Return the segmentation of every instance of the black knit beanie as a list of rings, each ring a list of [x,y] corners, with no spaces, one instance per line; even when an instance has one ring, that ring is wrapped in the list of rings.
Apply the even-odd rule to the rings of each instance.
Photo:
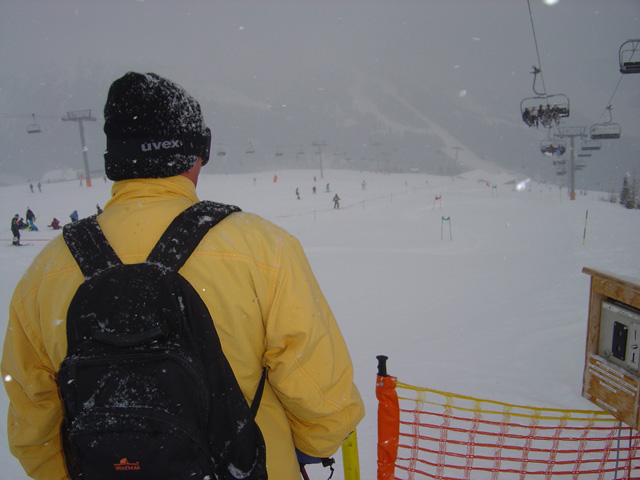
[[[160,178],[178,175],[190,169],[200,156],[204,164],[208,162],[211,140],[211,131],[205,125],[200,106],[182,87],[153,73],[144,74],[129,72],[111,84],[104,110],[105,123],[104,129],[107,139],[107,148],[104,155],[106,176],[113,181],[137,178]]]

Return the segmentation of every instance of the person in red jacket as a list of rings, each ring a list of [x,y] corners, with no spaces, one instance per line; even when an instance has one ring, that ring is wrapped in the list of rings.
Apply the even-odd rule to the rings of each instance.
[[[60,225],[60,223],[58,219],[54,217],[50,225],[47,225],[51,228],[55,230],[57,230],[61,228]]]

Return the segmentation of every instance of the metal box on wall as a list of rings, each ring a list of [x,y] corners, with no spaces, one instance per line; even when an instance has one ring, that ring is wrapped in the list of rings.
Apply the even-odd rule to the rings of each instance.
[[[640,370],[640,353],[638,349],[640,341],[640,311],[614,301],[602,301],[601,306],[600,332],[598,354],[607,360],[637,374]]]
[[[591,276],[591,283],[588,325],[582,395],[589,400],[618,419],[636,430],[640,428],[640,280],[617,277],[609,273],[583,268],[583,272]]]

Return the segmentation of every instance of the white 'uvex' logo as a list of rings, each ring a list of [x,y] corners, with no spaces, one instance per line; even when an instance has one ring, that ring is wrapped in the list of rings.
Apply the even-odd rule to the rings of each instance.
[[[164,140],[166,141],[152,142],[141,144],[141,149],[146,152],[154,150],[166,149],[179,148],[182,146],[182,142],[179,140]]]

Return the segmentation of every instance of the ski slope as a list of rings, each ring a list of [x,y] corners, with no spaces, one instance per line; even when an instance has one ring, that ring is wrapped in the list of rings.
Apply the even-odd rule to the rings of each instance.
[[[608,195],[590,192],[569,202],[565,189],[529,182],[521,192],[515,189],[514,176],[473,171],[454,178],[412,174],[385,175],[368,172],[328,170],[321,179],[319,171],[289,170],[250,175],[202,175],[197,190],[200,198],[235,204],[278,224],[299,238],[350,348],[358,384],[368,412],[358,431],[361,479],[376,478],[376,401],[375,396],[376,354],[389,355],[389,373],[410,384],[521,405],[567,409],[597,409],[581,396],[590,276],[580,272],[584,266],[626,277],[640,278],[640,212],[600,200]],[[111,183],[98,178],[89,189],[75,181],[47,184],[33,194],[26,184],[0,188],[0,208],[7,227],[1,230],[0,254],[4,270],[0,284],[1,332],[6,328],[8,305],[16,282],[46,241],[58,234],[45,227],[55,215],[64,225],[76,208],[82,217],[92,214],[109,199]],[[15,480],[27,478],[7,448],[6,419],[8,400],[3,388],[0,394],[0,457],[3,479]],[[39,232],[23,232],[23,241],[31,245],[21,248],[11,247],[10,218],[17,212],[23,217],[28,205],[38,216]],[[308,470],[312,478],[325,479],[329,474],[316,466]],[[333,209],[333,194],[341,196],[341,209]],[[343,479],[340,459],[333,479]],[[300,188],[301,200],[296,199],[295,189]]]

